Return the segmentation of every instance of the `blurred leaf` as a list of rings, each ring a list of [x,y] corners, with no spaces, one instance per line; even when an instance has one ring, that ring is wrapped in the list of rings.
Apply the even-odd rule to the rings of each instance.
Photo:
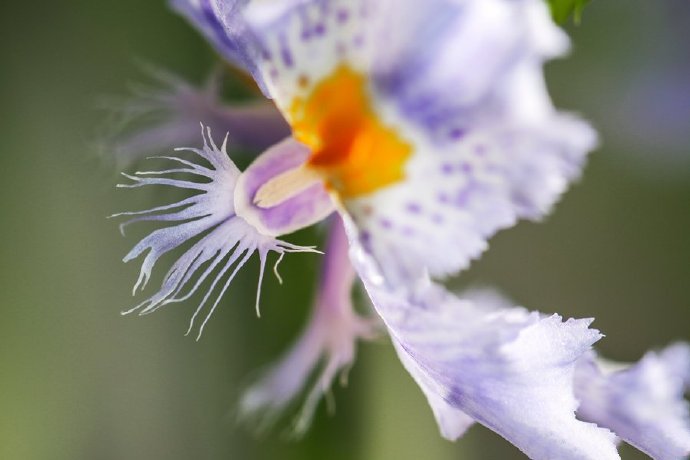
[[[579,24],[581,19],[582,13],[585,7],[591,0],[547,0],[551,9],[554,20],[560,24],[565,23],[571,15],[575,23]]]

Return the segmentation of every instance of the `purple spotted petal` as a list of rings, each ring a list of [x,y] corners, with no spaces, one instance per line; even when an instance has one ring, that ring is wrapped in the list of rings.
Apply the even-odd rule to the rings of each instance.
[[[307,395],[301,412],[294,425],[295,434],[300,435],[308,428],[317,405],[324,393],[330,388],[335,377],[340,373],[345,377],[354,360],[357,340],[373,338],[379,325],[373,320],[360,317],[353,309],[351,294],[355,274],[348,257],[348,244],[340,218],[334,217],[332,221],[317,296],[312,315],[300,338],[278,363],[269,369],[267,373],[244,394],[240,406],[242,417],[246,419],[259,419],[260,428],[269,426],[275,419],[304,390],[310,376],[317,370],[318,376],[316,382]]]
[[[265,234],[275,236],[291,233],[325,219],[335,208],[332,199],[320,181],[307,186],[301,191],[273,206],[266,208],[259,207],[255,203],[256,194],[266,184],[281,174],[301,167],[309,157],[310,152],[308,148],[291,138],[287,138],[269,149],[261,155],[244,171],[239,180],[235,197],[235,204],[238,214]]]
[[[467,91],[442,82],[443,78],[463,82],[470,66],[457,65],[440,55],[423,59],[433,60],[434,74],[444,75],[428,83],[436,92],[434,98],[423,96],[418,110],[409,101],[415,98],[389,88],[374,96],[398,106],[398,111],[388,114],[390,122],[414,148],[414,156],[406,163],[405,180],[368,196],[344,201],[345,206],[361,230],[362,243],[377,260],[387,279],[401,283],[427,273],[435,277],[444,277],[464,269],[487,248],[487,240],[500,230],[511,227],[520,219],[538,219],[547,214],[572,180],[578,177],[587,153],[596,144],[596,135],[588,125],[574,117],[559,113],[553,108],[543,81],[542,60],[547,54],[542,43],[533,36],[555,34],[564,38],[550,21],[544,4],[527,8],[533,1],[491,1],[495,8],[503,8],[512,23],[496,30],[486,25],[483,10],[472,2],[457,2],[460,26],[452,28],[447,33],[457,33],[460,39],[477,26],[486,34],[495,33],[494,39],[514,43],[503,34],[519,34],[518,51],[510,51],[494,77],[476,83],[476,88],[466,81]],[[481,45],[492,37],[480,35],[477,43],[468,38],[457,53],[493,58],[495,49]],[[413,79],[405,84],[422,92],[426,90],[413,84]],[[407,73],[415,73],[414,67],[407,67]]]
[[[196,319],[214,294],[215,298],[199,328],[199,335],[235,276],[254,253],[258,253],[261,268],[257,298],[257,312],[262,278],[268,253],[272,251],[281,255],[291,252],[315,252],[313,248],[296,246],[263,234],[236,214],[233,202],[233,196],[240,172],[226,154],[225,143],[218,149],[207,129],[202,149],[180,149],[195,154],[194,162],[179,156],[166,157],[178,166],[169,170],[138,172],[133,175],[124,175],[133,182],[119,187],[132,188],[153,185],[163,185],[198,192],[178,202],[142,211],[121,213],[114,216],[134,216],[121,227],[140,221],[169,222],[173,225],[156,230],[141,240],[124,258],[125,263],[145,254],[134,292],[145,287],[155,265],[161,256],[189,242],[195,241],[176,261],[166,275],[158,292],[125,313],[138,311],[142,314],[151,313],[165,304],[181,302],[191,297],[207,281],[211,284],[205,288],[206,294],[194,314],[190,323],[190,332]],[[195,178],[203,178],[204,182],[170,177],[183,174]]]
[[[369,10],[376,9],[376,3],[363,0],[284,0],[276,2],[237,0],[172,0],[173,7],[184,14],[229,60],[248,71],[262,89],[267,97],[275,99],[280,108],[286,109],[296,93],[311,86],[342,62],[347,62],[359,69],[372,60],[371,41],[367,40]]]
[[[512,226],[520,219],[540,219],[578,175],[587,153],[596,144],[596,135],[586,123],[553,109],[542,75],[543,61],[567,50],[567,37],[553,24],[543,0],[434,0],[411,3],[400,9],[393,0],[374,2],[334,0],[293,1],[278,3],[255,2],[240,8],[236,2],[210,1],[221,22],[240,21],[247,32],[245,45],[264,57],[256,63],[271,97],[288,114],[294,99],[305,94],[337,68],[344,65],[368,77],[370,94],[375,113],[413,148],[413,154],[404,166],[405,180],[366,196],[343,200],[344,206],[360,228],[364,244],[389,280],[401,283],[427,273],[442,278],[465,268],[487,248],[487,240],[499,230]]]
[[[344,201],[345,207],[361,230],[362,242],[378,261],[386,277],[393,282],[403,283],[429,272],[434,277],[448,276],[464,269],[488,248],[487,241],[499,230],[511,227],[521,218],[536,219],[543,217],[566,188],[570,180],[578,175],[587,149],[592,146],[593,133],[587,126],[567,118],[553,118],[538,126],[489,126],[470,133],[454,148],[433,148],[420,141],[418,154],[410,160],[405,181],[370,196]]]
[[[677,344],[658,352],[648,352],[639,362],[627,366],[600,361],[593,352],[579,361],[576,372],[576,396],[581,402],[578,417],[612,430],[621,438],[657,460],[676,460],[690,456],[690,406],[683,396],[690,383],[690,347],[686,344]]]
[[[422,279],[405,289],[389,285],[374,262],[355,241],[351,253],[351,258],[377,310],[386,324],[401,360],[428,398],[444,435],[452,439],[462,434],[467,427],[471,418],[500,434],[533,459],[605,460],[618,459],[613,434],[592,424],[581,422],[575,418],[577,402],[573,394],[573,375],[576,361],[601,337],[598,331],[587,328],[592,320],[563,320],[558,314],[547,317],[520,308],[488,309],[471,301],[457,298],[429,280]]]

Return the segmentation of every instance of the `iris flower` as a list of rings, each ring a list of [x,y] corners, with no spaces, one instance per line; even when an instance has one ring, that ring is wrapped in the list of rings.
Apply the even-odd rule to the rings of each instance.
[[[186,199],[144,211],[125,213],[134,221],[153,221],[170,224],[147,235],[124,259],[144,258],[135,290],[143,288],[160,256],[187,243],[186,248],[167,273],[159,290],[129,311],[148,314],[167,304],[183,302],[198,292],[204,295],[189,324],[201,333],[237,273],[255,253],[260,260],[259,291],[269,253],[318,252],[286,242],[283,236],[326,219],[330,230],[315,308],[300,340],[241,398],[242,413],[269,421],[304,391],[309,377],[319,369],[295,428],[304,431],[322,395],[353,363],[357,342],[375,335],[380,320],[401,361],[423,391],[445,439],[457,440],[475,421],[490,428],[534,459],[616,459],[618,436],[659,459],[679,458],[690,453],[687,404],[682,398],[690,376],[689,348],[682,344],[611,374],[590,349],[603,336],[590,326],[592,319],[570,319],[528,311],[490,293],[453,294],[440,281],[463,270],[486,249],[489,237],[523,219],[540,220],[578,174],[587,154],[596,144],[596,134],[586,122],[553,108],[543,80],[542,63],[567,51],[569,39],[552,22],[543,0],[174,0],[172,6],[191,21],[231,63],[247,72],[291,128],[287,136],[268,148],[241,172],[226,154],[228,137],[219,146],[209,128],[202,128],[203,147],[186,149],[166,158],[176,165],[167,170],[136,172],[124,187],[164,185],[193,191]],[[350,294],[356,275],[362,282],[377,314],[364,318],[353,310]],[[223,117],[205,122],[223,126]]]

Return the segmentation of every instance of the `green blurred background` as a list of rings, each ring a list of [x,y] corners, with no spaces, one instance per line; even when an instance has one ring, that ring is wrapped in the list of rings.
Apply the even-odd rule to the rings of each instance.
[[[479,425],[454,445],[441,439],[425,401],[385,340],[362,346],[347,389],[336,388],[337,414],[331,418],[321,406],[310,434],[300,442],[286,442],[278,432],[259,439],[234,424],[233,407],[239,391],[297,335],[311,301],[319,257],[295,254],[283,263],[284,287],[267,276],[261,321],[252,312],[256,264],[243,271],[199,342],[183,336],[194,304],[168,308],[145,318],[119,316],[120,310],[133,304],[129,292],[138,267],[119,262],[144,228],[123,239],[107,214],[161,202],[150,193],[115,191],[116,167],[99,157],[93,143],[105,117],[95,106],[102,95],[126,94],[128,83],[144,79],[135,61],[140,57],[199,82],[214,64],[215,55],[190,27],[167,10],[162,0],[77,0],[33,2],[4,2],[0,16],[0,153],[2,226],[0,284],[0,458],[5,459],[501,459],[524,458],[515,448]],[[554,215],[541,224],[523,224],[496,237],[488,254],[457,282],[457,286],[496,285],[522,305],[575,317],[597,317],[595,325],[608,335],[598,346],[605,355],[620,360],[636,360],[646,349],[690,337],[690,4],[685,0],[595,0],[586,11],[581,27],[568,27],[576,44],[571,58],[550,64],[546,73],[557,105],[586,114],[601,131],[603,145],[592,157],[582,181],[567,194]],[[295,236],[298,243],[322,238],[318,229]],[[622,448],[623,459],[645,458],[631,449]]]

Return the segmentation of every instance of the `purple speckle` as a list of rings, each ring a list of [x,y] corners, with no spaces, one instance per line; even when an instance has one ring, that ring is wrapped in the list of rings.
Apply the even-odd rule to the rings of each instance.
[[[443,163],[441,166],[441,172],[446,175],[452,174],[454,169],[453,165],[450,163]]]
[[[338,22],[342,24],[343,23],[347,22],[347,21],[349,17],[349,12],[345,9],[339,9],[336,14],[336,18]]]
[[[364,39],[362,35],[356,35],[353,39],[353,45],[358,48],[362,47],[364,43]]]
[[[413,202],[409,202],[406,206],[407,211],[414,214],[419,214],[421,211],[421,206],[417,203]]]
[[[464,136],[465,132],[463,129],[459,128],[455,128],[450,131],[450,136],[452,140],[458,140],[462,138]]]
[[[442,193],[439,193],[437,198],[440,203],[446,204],[450,202],[450,198],[448,194],[444,192],[440,192]]]
[[[332,8],[331,2],[325,1],[319,5],[321,13],[321,16],[329,16],[331,12],[331,6]]]
[[[469,201],[471,196],[477,191],[477,184],[471,183],[459,191],[455,199],[454,204],[459,207],[465,207]]]
[[[444,218],[442,214],[436,213],[431,216],[431,219],[434,224],[440,224],[444,222]]]
[[[293,66],[294,62],[292,54],[288,48],[284,46],[281,50],[281,57],[285,66],[289,68]]]
[[[464,173],[470,174],[473,170],[473,168],[471,164],[467,162],[463,162],[461,165],[461,168]]]
[[[481,144],[477,144],[474,148],[474,151],[477,156],[485,156],[487,151],[487,149],[485,145]]]
[[[392,228],[393,226],[392,222],[388,219],[384,218],[385,219],[381,219],[379,223],[383,228],[388,230]]]
[[[314,32],[316,36],[323,36],[325,33],[325,26],[323,23],[319,23],[314,26]]]

